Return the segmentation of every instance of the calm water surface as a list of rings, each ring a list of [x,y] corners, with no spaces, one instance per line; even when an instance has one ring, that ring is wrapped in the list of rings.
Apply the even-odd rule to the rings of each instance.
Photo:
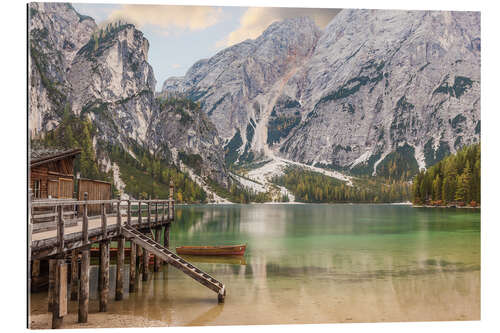
[[[228,325],[388,321],[469,320],[480,319],[480,214],[478,210],[460,209],[417,208],[401,205],[274,205],[257,204],[253,205],[203,205],[179,206],[176,211],[176,221],[171,230],[171,247],[182,245],[214,245],[247,243],[247,250],[244,259],[192,259],[193,263],[226,284],[227,293],[226,304],[218,305],[216,294],[171,267],[165,266],[147,282],[141,282],[138,292],[125,295],[125,300],[120,302],[109,301],[110,312],[138,316],[164,321],[166,325]],[[97,312],[97,268],[91,267],[91,311]],[[32,295],[32,306],[46,309],[46,293]],[[112,266],[111,287],[113,292],[114,271]]]

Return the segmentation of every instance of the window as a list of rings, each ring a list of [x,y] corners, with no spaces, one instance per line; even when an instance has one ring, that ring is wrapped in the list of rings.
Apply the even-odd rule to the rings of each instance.
[[[39,180],[34,180],[34,185],[33,192],[34,198],[40,198],[41,196],[41,188],[40,190],[41,181]]]

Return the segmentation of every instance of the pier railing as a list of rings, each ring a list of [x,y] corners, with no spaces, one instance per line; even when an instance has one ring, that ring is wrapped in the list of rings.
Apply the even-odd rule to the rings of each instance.
[[[89,244],[89,233],[92,237],[92,241],[105,239],[121,234],[122,223],[141,229],[159,227],[174,219],[174,199],[132,200],[67,200],[48,199],[50,200],[35,200],[31,202],[30,223],[32,250],[41,250],[46,254],[60,254]],[[100,215],[88,216],[88,209],[89,205],[101,205]],[[45,231],[53,231],[48,233],[42,233]],[[80,209],[81,216],[77,213]]]

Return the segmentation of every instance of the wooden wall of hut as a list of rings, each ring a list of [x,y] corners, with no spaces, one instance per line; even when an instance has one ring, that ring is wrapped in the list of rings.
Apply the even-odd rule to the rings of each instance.
[[[78,200],[84,200],[84,193],[87,192],[88,194],[88,200],[111,200],[111,183],[103,181],[86,179],[78,179]],[[88,205],[88,216],[98,215],[102,214],[100,205]],[[111,208],[108,204],[105,211],[110,212],[112,207]],[[79,207],[79,215],[81,215],[81,211],[82,207]]]
[[[40,165],[31,167],[30,180],[30,187],[33,191],[35,198],[55,198],[59,199],[64,198],[74,198],[73,165],[73,158],[68,158],[57,161],[50,162]]]

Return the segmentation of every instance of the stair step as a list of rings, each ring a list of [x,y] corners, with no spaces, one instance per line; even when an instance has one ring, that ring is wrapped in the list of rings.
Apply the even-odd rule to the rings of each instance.
[[[187,261],[177,255],[173,253],[167,248],[164,247],[153,239],[143,234],[137,230],[131,227],[124,226],[122,229],[135,236],[131,239],[137,238],[151,246],[151,251],[155,254],[160,253],[160,256],[164,255],[165,256],[176,262],[181,266],[187,269],[184,272],[192,277],[196,279],[202,279],[211,284],[211,285],[216,287],[219,291],[224,288],[223,284],[212,277]],[[174,263],[173,263],[175,267],[180,267]]]

